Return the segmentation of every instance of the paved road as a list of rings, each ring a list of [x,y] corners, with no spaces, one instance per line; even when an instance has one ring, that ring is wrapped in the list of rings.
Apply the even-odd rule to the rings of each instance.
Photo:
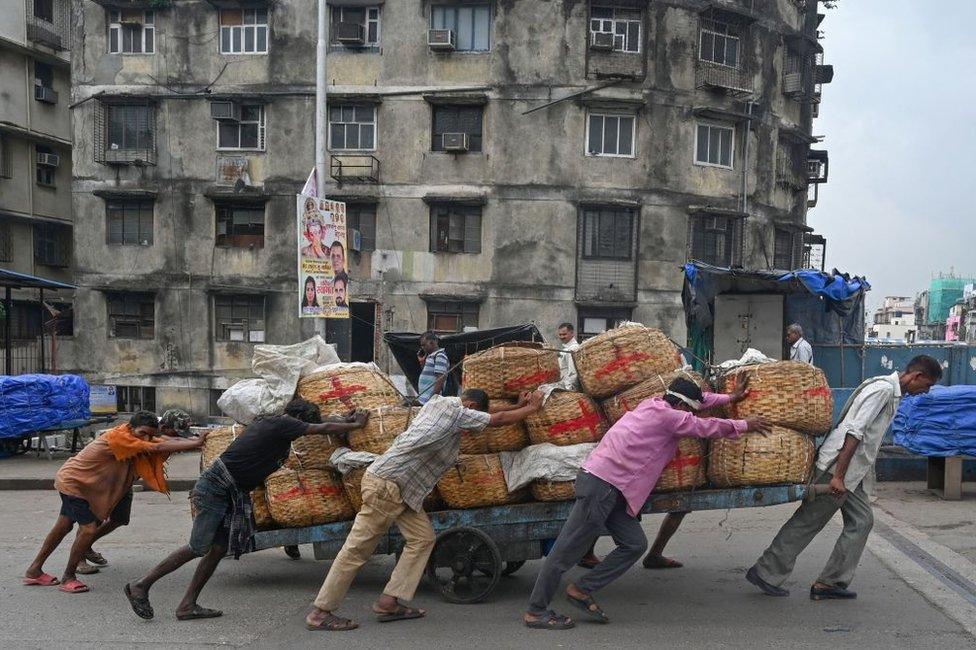
[[[798,563],[790,599],[773,599],[759,595],[741,576],[792,510],[792,506],[692,514],[673,542],[672,553],[687,563],[684,569],[661,572],[634,569],[605,591],[600,601],[615,620],[610,626],[586,623],[567,633],[529,631],[517,623],[538,567],[533,561],[500,585],[490,603],[470,606],[449,606],[428,590],[421,590],[416,602],[432,609],[429,619],[380,626],[368,618],[370,600],[382,587],[392,565],[388,557],[367,564],[353,588],[344,613],[361,618],[363,628],[337,637],[305,631],[301,621],[328,565],[307,559],[293,563],[276,550],[260,552],[239,562],[225,561],[203,595],[202,604],[224,609],[224,619],[179,623],[170,615],[190,574],[186,568],[158,585],[152,596],[158,619],[148,622],[134,618],[120,592],[123,581],[144,572],[160,555],[185,541],[190,522],[184,493],[175,493],[171,501],[157,494],[136,494],[133,525],[104,541],[100,548],[113,565],[89,580],[94,592],[82,595],[61,594],[54,589],[21,587],[18,578],[54,517],[58,503],[56,492],[0,492],[0,564],[4,578],[0,585],[0,638],[4,647],[114,648],[141,645],[192,647],[219,645],[261,647],[314,647],[339,642],[352,648],[559,647],[563,646],[704,648],[743,647],[973,648],[976,640],[948,615],[912,587],[872,553],[866,553],[855,586],[862,596],[854,603],[811,603],[805,591],[829,552],[829,538],[817,540]],[[48,569],[59,575],[66,553],[59,550]],[[645,517],[647,531],[655,531],[660,517]]]

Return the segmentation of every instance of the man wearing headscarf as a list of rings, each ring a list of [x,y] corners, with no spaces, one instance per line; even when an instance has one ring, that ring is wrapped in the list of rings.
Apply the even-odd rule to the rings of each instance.
[[[191,428],[192,420],[191,415],[180,409],[168,409],[161,416],[159,422],[160,436],[188,438],[192,436]]]

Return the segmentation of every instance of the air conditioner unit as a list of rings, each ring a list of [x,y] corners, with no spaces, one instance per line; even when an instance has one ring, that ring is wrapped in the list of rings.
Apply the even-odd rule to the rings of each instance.
[[[215,101],[211,103],[211,117],[216,120],[239,121],[241,117],[241,105],[228,101]]]
[[[590,49],[598,51],[613,51],[614,47],[614,34],[610,32],[591,32],[591,36]]]
[[[350,250],[354,252],[360,252],[362,249],[362,233],[357,229],[353,229],[349,228],[347,232],[347,238]]]
[[[46,103],[52,104],[56,104],[58,100],[58,93],[50,87],[41,85],[35,85],[34,95],[36,100]]]
[[[60,157],[58,154],[46,153],[37,153],[36,164],[55,168],[59,167],[60,161]]]
[[[363,24],[350,22],[341,22],[335,25],[336,35],[336,40],[340,43],[347,46],[361,46],[365,44],[365,27]]]
[[[459,152],[468,151],[469,147],[468,136],[466,133],[444,133],[442,136],[442,148],[446,151],[454,151]]]
[[[454,51],[456,48],[455,34],[453,30],[445,29],[431,29],[428,33],[428,45],[431,50],[440,51]]]

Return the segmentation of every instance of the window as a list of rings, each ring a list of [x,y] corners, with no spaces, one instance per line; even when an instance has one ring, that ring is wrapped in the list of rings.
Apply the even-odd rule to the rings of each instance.
[[[346,105],[329,107],[329,149],[334,150],[352,150],[371,151],[375,150],[376,107],[369,105]]]
[[[476,302],[464,301],[445,301],[429,300],[427,304],[427,329],[439,333],[451,333],[463,331],[463,327],[478,327],[480,305]]]
[[[731,169],[733,165],[733,147],[734,127],[716,124],[698,123],[696,133],[695,163],[701,165],[724,167]]]
[[[245,204],[217,204],[216,209],[216,246],[231,247],[255,247],[260,248],[264,246],[265,205]]]
[[[586,208],[583,212],[583,257],[589,259],[616,259],[627,260],[631,259],[633,246],[633,232],[635,211],[627,208]]]
[[[490,27],[491,13],[489,4],[463,4],[461,5],[437,5],[431,7],[431,29],[447,29],[455,32],[455,51],[488,51],[490,47]]]
[[[0,178],[11,178],[11,173],[10,158],[9,151],[10,141],[9,137],[4,136],[4,134],[0,133]]]
[[[340,45],[338,24],[343,23],[352,23],[363,27],[364,45],[369,46],[378,46],[380,37],[380,7],[332,7],[330,33],[330,43],[334,45]]]
[[[35,223],[33,227],[34,253],[35,262],[43,265],[55,267],[68,267],[70,262],[71,227],[52,223]]]
[[[444,133],[463,133],[467,135],[468,145],[468,151],[482,152],[482,140],[483,106],[449,105],[433,105],[432,151],[444,151]]]
[[[347,204],[346,213],[346,217],[347,229],[354,229],[359,231],[361,236],[361,251],[366,252],[375,250],[376,206],[374,203],[364,203],[362,204]]]
[[[265,300],[263,296],[255,295],[220,295],[214,297],[215,317],[215,325],[214,338],[218,341],[229,341],[259,343],[265,342]]]
[[[740,40],[738,27],[732,24],[704,17],[701,19],[699,59],[704,61],[735,68],[739,67],[739,54]]]
[[[588,156],[633,157],[636,122],[634,115],[622,115],[591,113],[588,120],[587,149]]]
[[[109,10],[108,28],[109,32],[109,53],[138,54],[153,54],[155,38],[154,29],[154,11],[131,10]]]
[[[144,150],[152,148],[153,140],[152,106],[146,104],[130,105],[107,105],[107,150]]]
[[[590,11],[590,33],[609,33],[614,35],[614,51],[637,53],[641,52],[641,31],[642,19],[641,10],[612,7],[599,7],[593,6]]]
[[[578,330],[580,340],[584,340],[618,326],[622,323],[631,320],[632,309],[628,308],[580,308],[578,314]]]
[[[153,231],[154,203],[150,200],[115,200],[106,202],[107,244],[136,245],[148,246],[153,244]]]
[[[34,61],[34,77],[35,85],[50,89],[53,89],[54,85],[54,71],[53,66],[38,61]]]
[[[691,245],[690,258],[721,267],[729,267],[741,264],[742,228],[742,219],[734,217],[703,215],[692,217],[690,239]]]
[[[793,231],[787,229],[777,228],[774,234],[774,256],[773,265],[775,269],[782,270],[792,270],[794,266],[794,235]]]
[[[150,293],[107,293],[106,298],[108,316],[109,336],[113,338],[126,339],[153,339],[155,322],[155,295]]]
[[[226,417],[218,405],[218,401],[225,391],[222,389],[210,389],[209,394],[209,416],[220,418]]]
[[[56,174],[57,166],[60,162],[55,163],[51,157],[56,153],[50,148],[39,145],[35,147],[36,181],[38,185],[50,187],[55,187]]]
[[[134,413],[141,410],[155,412],[156,408],[156,396],[154,387],[131,386],[116,386],[117,406],[118,413]]]
[[[266,54],[268,50],[268,13],[266,8],[247,8],[245,9],[228,9],[220,11],[220,53],[225,54]]]
[[[33,0],[33,13],[34,17],[53,23],[54,21],[54,4],[55,0]]]
[[[223,150],[254,150],[263,151],[265,147],[265,109],[263,105],[240,105],[240,120],[218,120],[218,139],[217,148]]]
[[[482,206],[448,204],[431,205],[431,251],[436,252],[467,253],[481,253],[481,228]]]
[[[0,262],[12,262],[12,231],[10,223],[0,223]]]

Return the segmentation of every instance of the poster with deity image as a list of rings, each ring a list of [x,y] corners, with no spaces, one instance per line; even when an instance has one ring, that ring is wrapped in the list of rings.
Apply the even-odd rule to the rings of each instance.
[[[346,253],[346,203],[316,198],[307,194],[297,194],[297,213],[298,281],[300,289],[300,317],[339,318],[349,318],[349,306],[348,275]]]

